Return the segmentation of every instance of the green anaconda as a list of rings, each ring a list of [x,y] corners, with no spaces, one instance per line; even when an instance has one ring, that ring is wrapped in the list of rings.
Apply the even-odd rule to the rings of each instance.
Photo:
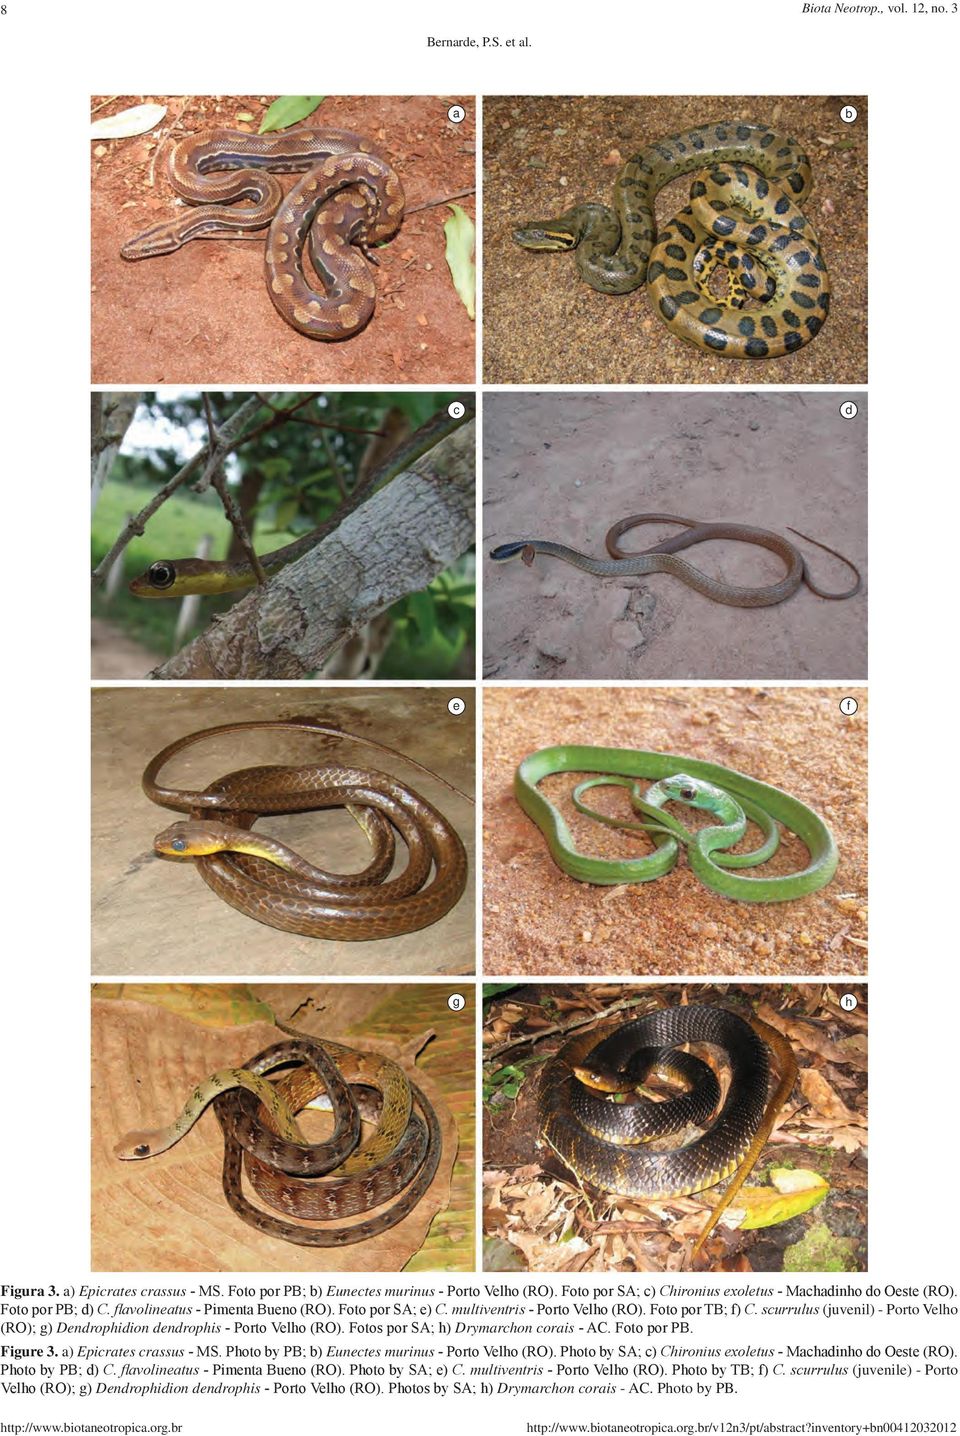
[[[514,230],[514,240],[525,249],[548,251],[575,249],[579,275],[593,288],[608,294],[626,294],[646,284],[653,309],[674,334],[705,350],[731,358],[768,359],[793,353],[818,335],[829,313],[830,281],[815,231],[801,209],[812,188],[811,162],[798,141],[767,126],[736,120],[697,126],[644,147],[623,166],[616,179],[612,207],[592,203],[576,206],[553,219],[528,221]],[[695,172],[688,203],[658,233],[654,210],[656,195],[672,179]],[[714,294],[711,282],[719,270],[727,270],[727,295]]]

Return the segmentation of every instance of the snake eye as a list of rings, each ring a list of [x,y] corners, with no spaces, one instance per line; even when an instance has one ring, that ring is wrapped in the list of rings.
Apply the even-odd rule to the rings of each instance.
[[[165,589],[170,587],[174,582],[176,575],[175,567],[167,562],[156,562],[150,566],[147,572],[147,579],[151,586],[158,589]]]
[[[695,799],[696,795],[696,790],[690,786],[686,786],[681,789],[681,798],[687,801],[691,801]]]
[[[174,851],[179,852],[187,851],[187,843],[185,839],[181,838],[176,838],[171,840],[171,847]]]
[[[150,1146],[146,1144],[139,1144],[133,1148],[134,1156],[144,1157],[150,1154]]]

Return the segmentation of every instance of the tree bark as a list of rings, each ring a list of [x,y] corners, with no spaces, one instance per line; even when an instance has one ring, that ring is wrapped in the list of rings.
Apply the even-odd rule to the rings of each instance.
[[[104,392],[91,394],[91,494],[92,510],[96,507],[102,487],[134,415],[140,396],[137,392]]]
[[[475,422],[470,421],[445,439],[346,518],[334,532],[239,603],[188,646],[149,674],[154,679],[299,679],[317,671],[332,652],[371,619],[404,595],[420,590],[471,546],[475,539]]]

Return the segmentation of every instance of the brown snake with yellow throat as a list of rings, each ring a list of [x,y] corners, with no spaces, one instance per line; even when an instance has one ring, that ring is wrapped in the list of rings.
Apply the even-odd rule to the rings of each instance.
[[[435,923],[459,901],[467,881],[467,859],[462,840],[446,818],[416,792],[384,773],[326,764],[297,767],[262,766],[229,773],[200,792],[160,786],[159,773],[172,756],[199,741],[226,733],[259,730],[289,730],[365,743],[410,763],[464,797],[454,786],[419,763],[376,741],[306,717],[231,723],[201,730],[168,744],[147,766],[142,779],[143,790],[154,802],[191,815],[191,822],[178,822],[156,836],[154,849],[163,856],[192,858],[205,882],[232,907],[269,926],[311,937],[358,940],[399,935]],[[308,811],[328,807],[346,807],[368,836],[375,854],[361,874],[332,874],[311,865],[282,843],[250,830],[260,815]],[[394,859],[394,831],[399,832],[408,850],[407,867],[397,877],[386,879]]]
[[[298,332],[318,340],[343,340],[356,334],[367,324],[375,309],[376,290],[366,260],[374,261],[369,247],[394,235],[403,220],[404,198],[399,177],[363,136],[344,131],[303,128],[262,136],[228,129],[207,129],[181,140],[170,153],[169,176],[176,193],[196,208],[154,225],[126,242],[120,250],[124,259],[135,260],[168,254],[191,240],[229,237],[270,226],[266,244],[265,269],[268,293],[280,316]],[[303,251],[306,243],[313,267],[326,292],[318,292],[304,274]],[[307,173],[285,194],[272,173]],[[237,200],[252,200],[252,205],[236,208]]]

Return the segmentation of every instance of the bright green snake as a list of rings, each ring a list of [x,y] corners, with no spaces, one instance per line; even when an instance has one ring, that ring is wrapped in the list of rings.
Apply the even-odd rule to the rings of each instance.
[[[577,880],[602,885],[651,881],[668,873],[676,865],[681,845],[686,846],[688,865],[704,885],[726,897],[747,902],[781,902],[803,897],[827,885],[835,874],[839,857],[831,830],[817,814],[787,792],[716,763],[670,754],[579,745],[562,745],[541,749],[520,762],[513,787],[517,802],[543,832],[555,863]],[[655,844],[655,852],[639,858],[619,860],[591,858],[578,850],[565,819],[537,787],[544,778],[561,771],[594,774],[574,790],[574,802],[580,811],[610,826],[646,830]],[[809,850],[809,864],[801,871],[782,876],[746,876],[729,869],[755,866],[768,860],[779,845],[778,823],[793,832]],[[590,787],[613,783],[630,788],[633,806],[649,820],[644,823],[614,818],[592,811],[579,796]],[[661,805],[674,800],[712,813],[720,822],[690,833],[674,816],[663,811]],[[754,820],[764,836],[760,847],[744,855],[725,852],[742,838],[748,818]],[[650,779],[653,785],[642,796],[634,783],[636,779]]]

